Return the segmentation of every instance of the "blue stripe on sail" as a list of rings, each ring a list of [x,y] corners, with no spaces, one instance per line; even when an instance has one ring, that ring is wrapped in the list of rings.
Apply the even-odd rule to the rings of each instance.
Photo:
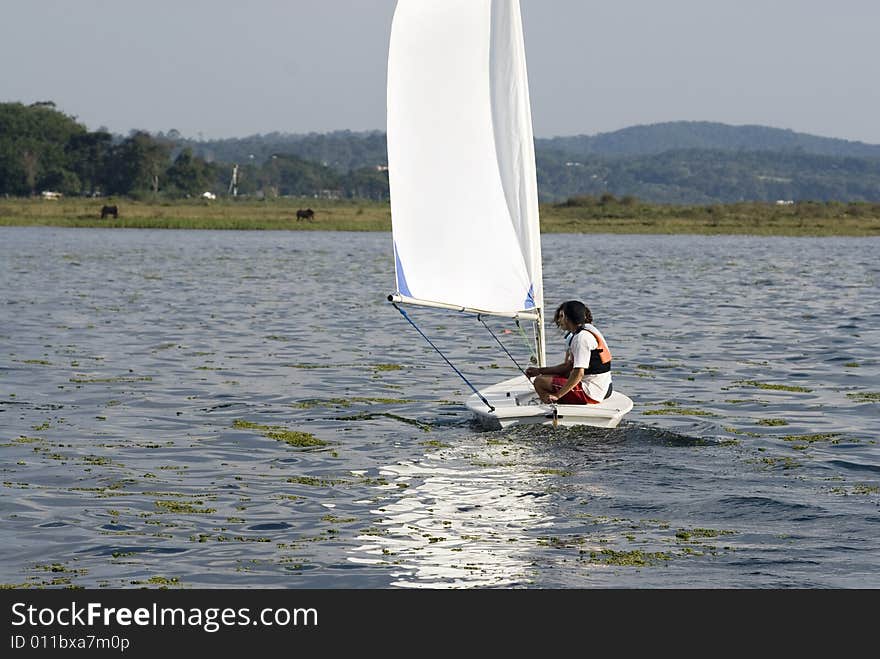
[[[393,243],[396,267],[397,287],[398,293],[399,293],[408,297],[413,297],[407,283],[403,268],[399,256],[396,245],[396,243]]]
[[[532,284],[529,289],[524,304],[524,309],[528,309],[535,308],[534,293],[534,285]]]

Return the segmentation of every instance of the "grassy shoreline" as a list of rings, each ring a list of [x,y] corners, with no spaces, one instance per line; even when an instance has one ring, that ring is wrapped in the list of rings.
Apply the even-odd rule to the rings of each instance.
[[[21,198],[0,199],[0,226],[38,226],[128,228],[262,230],[391,231],[391,218],[389,204],[362,200],[279,199],[267,201],[245,200],[201,200],[149,201],[86,199],[49,200]],[[587,197],[560,204],[542,204],[541,209],[542,233],[719,234],[801,236],[880,236],[880,204],[862,203],[801,203],[785,206],[763,203],[747,203],[707,206],[670,206],[619,201],[601,202]],[[121,212],[118,219],[100,220],[101,205],[116,204]],[[300,221],[295,220],[296,209],[314,208],[315,219]]]

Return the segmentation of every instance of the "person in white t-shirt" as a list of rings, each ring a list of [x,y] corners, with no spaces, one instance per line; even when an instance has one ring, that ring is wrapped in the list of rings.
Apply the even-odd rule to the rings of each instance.
[[[611,353],[603,336],[592,323],[592,314],[585,304],[578,301],[567,301],[558,308],[554,317],[556,324],[571,335],[565,362],[551,367],[531,367],[526,370],[527,377],[535,377],[534,386],[537,394],[543,403],[580,404],[598,404],[612,394],[611,372]]]

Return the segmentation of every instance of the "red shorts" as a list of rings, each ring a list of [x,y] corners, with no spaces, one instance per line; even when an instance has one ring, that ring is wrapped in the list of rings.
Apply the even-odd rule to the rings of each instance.
[[[572,405],[593,404],[599,404],[600,401],[595,400],[588,396],[583,389],[580,382],[578,385],[558,401],[559,403]],[[554,376],[552,380],[553,391],[558,392],[568,383],[568,378],[559,376]]]

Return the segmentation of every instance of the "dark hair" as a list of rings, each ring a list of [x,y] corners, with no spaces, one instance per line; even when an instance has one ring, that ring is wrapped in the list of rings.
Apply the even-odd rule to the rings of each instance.
[[[560,319],[560,315],[561,315],[563,311],[564,303],[558,306],[555,311],[553,316],[553,320],[555,324],[558,324]]]
[[[579,326],[593,322],[592,315],[589,309],[586,305],[579,301],[572,300],[563,303],[557,311],[557,317],[560,312],[565,314],[566,317],[574,323]]]

